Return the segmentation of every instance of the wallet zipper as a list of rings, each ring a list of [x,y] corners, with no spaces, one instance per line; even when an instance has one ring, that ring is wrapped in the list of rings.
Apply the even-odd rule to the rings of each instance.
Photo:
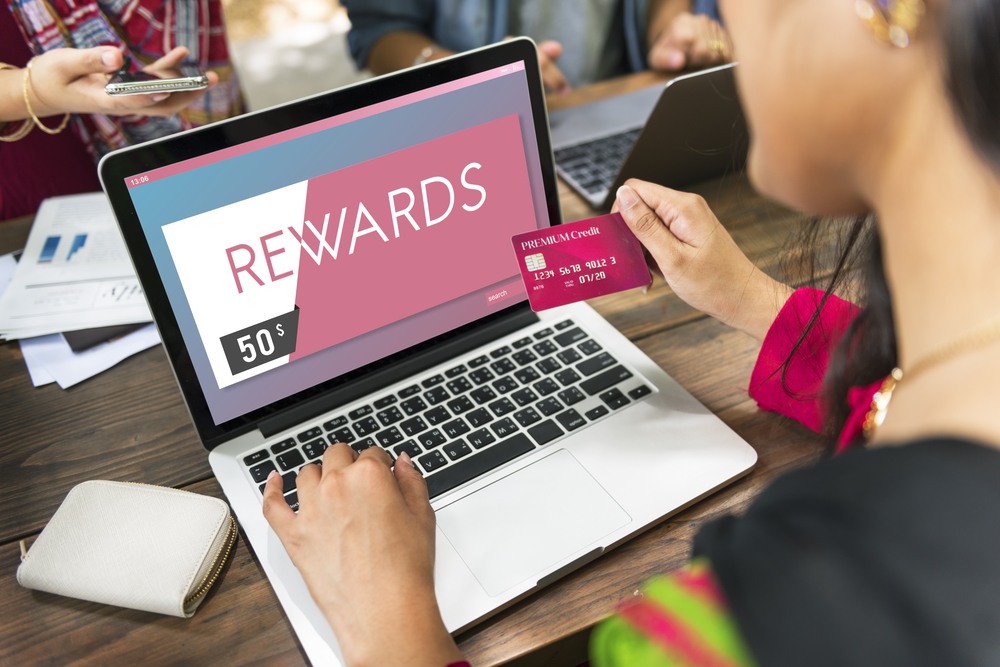
[[[184,602],[185,608],[193,602],[205,595],[212,587],[216,581],[224,566],[235,542],[238,533],[236,520],[229,514],[229,527],[226,541],[217,553],[212,566],[206,574],[202,581],[196,589]]]

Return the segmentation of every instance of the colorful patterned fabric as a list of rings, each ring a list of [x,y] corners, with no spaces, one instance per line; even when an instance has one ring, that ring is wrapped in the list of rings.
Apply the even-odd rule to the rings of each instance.
[[[136,71],[159,58],[176,46],[186,46],[190,52],[190,60],[218,74],[221,82],[178,116],[166,118],[128,116],[74,115],[75,129],[96,158],[111,150],[232,116],[243,111],[241,93],[229,57],[223,22],[221,0],[6,0],[7,6],[15,18],[27,44],[35,55],[60,47],[89,48],[102,45],[118,46],[131,60]]]
[[[755,664],[743,642],[739,630],[729,614],[724,596],[713,576],[707,559],[696,559],[674,575],[654,578],[643,587],[642,596],[623,605],[618,615],[596,627],[591,639],[591,662],[594,667],[618,667],[631,666],[654,667],[745,667]]]

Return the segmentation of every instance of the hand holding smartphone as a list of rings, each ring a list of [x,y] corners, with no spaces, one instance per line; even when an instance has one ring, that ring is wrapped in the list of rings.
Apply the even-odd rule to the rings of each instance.
[[[187,91],[205,89],[208,85],[208,79],[204,71],[199,67],[187,64],[180,66],[180,76],[164,78],[143,71],[133,72],[128,71],[131,62],[130,58],[126,58],[121,70],[112,75],[105,87],[105,91],[109,95],[115,96]]]

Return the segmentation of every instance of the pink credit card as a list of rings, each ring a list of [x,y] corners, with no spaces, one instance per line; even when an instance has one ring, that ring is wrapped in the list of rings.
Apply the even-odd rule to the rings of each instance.
[[[606,215],[516,235],[511,238],[532,311],[539,311],[624,290],[651,285],[651,277],[644,258],[642,247],[618,213]]]

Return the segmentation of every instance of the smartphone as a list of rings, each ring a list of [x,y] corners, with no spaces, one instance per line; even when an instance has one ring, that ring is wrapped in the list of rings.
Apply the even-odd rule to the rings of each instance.
[[[144,71],[128,72],[129,63],[127,60],[122,69],[111,77],[105,87],[106,94],[114,96],[186,91],[203,89],[208,86],[208,79],[205,73],[200,67],[185,64],[179,67],[180,75],[172,78],[162,78]]]

